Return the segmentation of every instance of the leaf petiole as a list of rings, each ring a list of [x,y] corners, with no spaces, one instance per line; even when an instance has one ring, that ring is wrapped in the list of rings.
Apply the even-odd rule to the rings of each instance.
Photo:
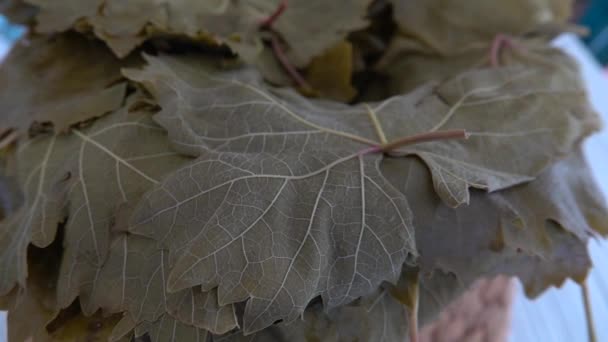
[[[281,1],[278,6],[273,13],[272,13],[267,17],[259,22],[259,27],[263,29],[266,28],[271,28],[271,27],[276,20],[283,14],[287,7],[287,0],[281,0]]]
[[[271,46],[274,54],[278,61],[284,69],[289,75],[299,88],[305,91],[311,91],[311,87],[295,67],[289,60],[284,52],[278,37],[276,33],[272,30],[271,42]]]
[[[593,318],[593,311],[591,306],[591,302],[588,284],[588,279],[581,284],[582,295],[584,306],[587,324],[588,334],[588,342],[597,342],[597,335]]]
[[[391,142],[365,149],[359,153],[363,155],[373,153],[380,153],[378,152],[387,153],[402,147],[427,142],[444,140],[463,139],[468,139],[471,135],[462,129],[456,129],[454,130],[450,130],[427,132],[400,138]]]

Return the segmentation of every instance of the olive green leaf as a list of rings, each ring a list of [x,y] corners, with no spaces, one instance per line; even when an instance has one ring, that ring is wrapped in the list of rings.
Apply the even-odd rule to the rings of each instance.
[[[24,192],[24,206],[0,224],[0,294],[5,294],[18,283],[24,286],[27,275],[26,250],[30,243],[43,248],[54,240],[58,224],[67,218],[65,229],[64,252],[60,281],[64,283],[59,289],[59,302],[62,307],[69,305],[78,294],[81,283],[79,265],[101,266],[108,253],[112,226],[121,207],[137,202],[142,194],[156,184],[160,184],[162,177],[188,160],[179,156],[171,150],[164,131],[153,122],[149,113],[144,111],[130,111],[125,107],[93,123],[91,127],[79,130],[75,129],[68,135],[41,135],[20,145],[16,155],[18,181]]]
[[[120,0],[26,0],[41,8],[38,17],[38,30],[45,33],[65,31],[73,26],[86,28],[91,27],[97,36],[106,42],[119,57],[125,56],[149,37],[168,35],[179,35],[214,44],[227,44],[246,61],[253,62],[262,49],[261,38],[259,27],[261,22],[275,11],[279,5],[279,0],[230,1],[226,0],[201,1],[193,0],[171,1],[136,0],[127,2]],[[287,8],[272,27],[279,33],[288,46],[287,54],[295,65],[304,66],[314,57],[320,55],[327,49],[345,38],[349,32],[364,27],[367,23],[364,19],[370,0],[355,0],[348,3],[318,0],[293,0],[288,2]]]
[[[299,316],[310,300],[320,295],[328,308],[343,305],[374,291],[383,280],[395,281],[405,260],[417,254],[407,199],[387,182],[380,169],[384,156],[364,151],[380,144],[384,136],[389,142],[401,137],[443,129],[465,129],[471,132],[470,140],[434,142],[411,146],[395,153],[419,155],[430,169],[437,194],[452,207],[469,202],[469,187],[495,191],[531,180],[558,157],[570,151],[578,141],[595,129],[595,114],[589,109],[573,71],[511,68],[481,70],[465,73],[441,85],[422,87],[409,95],[394,97],[380,103],[353,106],[305,99],[289,90],[268,88],[254,70],[244,69],[221,71],[208,66],[203,57],[147,57],[149,65],[142,71],[128,70],[128,77],[145,85],[163,108],[154,118],[166,129],[176,150],[199,158],[166,178],[136,209],[130,231],[154,238],[177,260],[168,277],[168,290],[175,291],[201,285],[205,292],[218,286],[220,306],[249,299],[244,312],[244,331],[251,334],[281,319],[291,321]]]
[[[72,34],[55,37],[41,37],[33,38],[28,45],[17,45],[0,68],[0,107],[2,111],[2,119],[0,123],[0,131],[14,129],[20,132],[27,132],[33,122],[44,123],[52,123],[56,132],[62,132],[74,125],[106,114],[121,107],[125,96],[126,84],[121,79],[120,69],[122,65],[101,43],[88,40]]]
[[[372,0],[352,0],[347,2],[318,0],[289,0],[285,11],[277,20],[273,27],[288,44],[287,54],[291,62],[300,67],[307,65],[313,57],[320,56],[328,49],[345,39],[350,32],[363,28],[368,24],[365,18],[368,6],[372,3]]]
[[[383,289],[379,289],[370,295],[360,299],[353,303],[326,312],[320,303],[313,304],[306,310],[301,319],[287,324],[283,323],[276,324],[259,332],[244,336],[241,330],[225,335],[212,337],[214,342],[296,342],[319,341],[329,342],[350,341],[370,342],[375,341],[380,342],[405,341],[407,334],[406,315],[404,307],[394,299]]]
[[[394,10],[394,18],[399,28],[399,34],[394,35],[389,46],[375,68],[386,76],[382,83],[374,86],[388,88],[390,94],[398,94],[411,91],[424,82],[444,80],[474,68],[482,68],[494,62],[505,64],[504,55],[515,55],[518,62],[528,65],[555,61],[558,53],[549,48],[547,43],[552,37],[551,33],[565,30],[565,22],[570,17],[571,0],[515,1],[506,4],[498,11],[488,2],[470,2],[465,5],[456,5],[433,0],[415,5],[412,1],[393,0]],[[564,67],[572,62],[563,60]],[[555,26],[554,30],[548,30],[547,26]]]
[[[95,271],[91,281],[94,285],[90,293],[81,298],[81,303],[93,311],[100,308],[105,312],[114,313],[123,312],[129,315],[128,319],[135,325],[145,324],[150,329],[156,329],[168,319],[177,319],[183,324],[219,334],[226,333],[237,326],[236,316],[232,305],[222,307],[218,306],[217,291],[203,292],[198,288],[187,289],[173,294],[167,293],[165,283],[171,266],[169,263],[168,252],[157,248],[157,244],[152,240],[135,236],[127,236],[123,234],[115,238],[107,260],[101,268]]]
[[[383,171],[395,186],[409,196],[417,195],[416,200],[411,202],[418,246],[420,254],[419,264],[424,273],[437,269],[452,272],[465,284],[486,275],[505,274],[519,276],[530,295],[537,295],[551,285],[560,285],[568,277],[580,280],[584,278],[590,266],[586,245],[588,238],[599,233],[606,234],[608,214],[603,198],[594,185],[580,152],[576,152],[566,159],[555,164],[530,183],[490,194],[474,191],[469,205],[454,209],[447,207],[432,191],[432,184],[422,163],[413,159],[389,160],[384,165]]]
[[[481,45],[446,56],[436,55],[430,55],[424,52],[409,51],[409,44],[406,38],[399,37],[394,39],[386,53],[376,66],[376,70],[387,76],[380,86],[388,90],[388,94],[399,94],[411,91],[422,83],[434,81],[442,81],[453,77],[465,71],[487,67],[491,66],[490,43]],[[541,39],[526,39],[512,38],[509,46],[501,49],[497,57],[501,65],[539,66],[571,69],[574,73],[577,68],[576,64],[559,50],[548,46]]]
[[[204,342],[208,341],[208,332],[204,330],[185,324],[174,318],[168,315],[162,315],[156,322],[150,323],[143,323],[136,327],[135,332],[136,337],[147,335],[151,342],[177,341],[200,342]]]
[[[474,47],[480,43],[487,43],[491,41],[499,34],[503,34],[516,36],[533,31],[544,24],[553,23],[563,23],[570,18],[572,6],[572,0],[544,0],[538,1],[516,0],[503,5],[498,10],[495,3],[480,1],[472,1],[464,3],[448,2],[441,0],[432,0],[421,2],[417,2],[405,0],[389,0],[393,5],[393,14],[400,35],[408,38],[411,50],[446,56]]]
[[[313,304],[304,312],[303,319],[287,324],[281,322],[259,332],[245,336],[239,331],[220,336],[214,336],[213,342],[305,342],[312,341],[335,342],[347,341],[376,342],[406,341],[408,335],[407,314],[405,306],[389,293],[405,285],[406,278],[402,276],[410,269],[406,266],[396,286],[390,286],[390,292],[384,285],[371,295],[361,298],[350,304],[326,312],[318,301]],[[423,277],[420,283],[420,300],[421,306],[420,321],[422,325],[433,321],[442,309],[463,292],[465,288],[462,282],[454,275],[438,270]]]
[[[7,321],[9,341],[26,341],[31,340],[37,342],[52,341],[51,336],[45,327],[56,318],[60,311],[57,306],[56,295],[56,288],[58,271],[61,260],[61,241],[56,240],[49,246],[43,249],[30,246],[28,250],[28,268],[27,291],[15,289],[6,297],[8,304],[4,309],[9,312]]]
[[[234,2],[224,0],[202,1],[164,1],[138,0],[126,2],[119,0],[84,0],[80,1],[66,0],[26,0],[40,8],[37,31],[47,33],[66,31],[75,26],[83,30],[92,29],[96,35],[107,43],[117,56],[124,57],[149,37],[167,34],[182,35],[212,43],[225,43],[228,38],[233,39],[241,49],[255,48],[256,42],[248,37],[257,31],[257,22],[272,11],[274,1],[266,0],[262,1]],[[261,48],[257,42],[257,50]]]

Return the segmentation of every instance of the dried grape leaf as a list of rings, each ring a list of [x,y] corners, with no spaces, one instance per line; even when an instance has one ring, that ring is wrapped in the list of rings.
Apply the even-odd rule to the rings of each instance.
[[[281,322],[259,332],[245,336],[239,331],[220,336],[214,336],[213,342],[302,342],[315,341],[332,342],[351,341],[370,342],[383,341],[387,342],[398,341],[406,341],[408,336],[407,313],[405,307],[390,294],[386,283],[376,292],[347,305],[325,312],[320,303],[313,304],[304,312],[303,319],[287,324]],[[420,288],[420,321],[422,325],[432,321],[449,303],[460,295],[465,288],[461,281],[454,275],[437,270],[421,279]],[[403,274],[409,269],[405,266],[402,276],[395,286],[390,286],[390,290],[403,286],[404,279]]]
[[[472,132],[469,141],[445,141],[411,146],[399,152],[420,156],[430,168],[436,192],[452,207],[469,202],[469,186],[494,191],[533,179],[556,158],[568,152],[596,127],[595,114],[587,107],[585,97],[572,70],[566,69],[548,73],[541,69],[506,68],[471,71],[440,85],[422,87],[409,95],[394,97],[380,103],[353,106],[305,99],[290,90],[269,88],[255,71],[245,68],[221,72],[209,66],[202,57],[147,57],[149,65],[143,71],[127,70],[128,77],[147,86],[163,109],[155,116],[179,152],[199,158],[168,177],[158,188],[149,193],[135,211],[130,231],[156,239],[177,260],[168,277],[169,292],[201,285],[205,292],[218,286],[220,306],[247,300],[243,326],[245,333],[258,331],[281,319],[291,321],[301,314],[310,300],[320,295],[329,309],[373,292],[381,282],[395,280],[408,256],[416,254],[406,197],[390,186],[379,169],[384,156],[361,152],[378,144],[370,110],[376,115],[388,140],[444,128],[463,128]]]
[[[46,324],[56,316],[57,310],[48,308],[41,304],[32,294],[21,297],[16,306],[10,308],[7,319],[8,341],[24,341],[47,342],[54,341],[48,333],[45,328]]]
[[[195,288],[187,289],[169,296],[167,305],[167,309],[171,316],[185,324],[209,331],[217,334],[221,334],[231,330],[238,326],[236,315],[233,305],[219,306],[217,292],[215,289],[209,292],[202,292],[199,287]]]
[[[572,0],[515,1],[500,7],[499,11],[490,3],[471,3],[461,6],[434,0],[417,5],[408,1],[394,0],[394,18],[400,29],[400,34],[394,35],[390,44],[375,69],[387,77],[372,84],[374,90],[388,88],[387,95],[404,93],[416,88],[421,83],[447,79],[467,70],[484,67],[492,62],[504,63],[503,54],[516,56],[517,61],[526,65],[536,64],[555,59],[555,52],[547,46],[547,42],[555,35],[551,35],[554,31],[560,33],[566,29],[566,21],[570,14]],[[500,36],[504,44],[495,45],[495,40]],[[547,26],[553,26],[554,30],[547,30]],[[499,50],[493,51],[494,44]]]
[[[200,342],[204,342],[208,341],[208,332],[204,330],[191,326],[187,325],[168,315],[163,315],[155,323],[143,323],[135,328],[135,337],[147,335],[151,342],[177,341]]]
[[[372,86],[385,88],[388,94],[399,94],[411,91],[423,83],[433,81],[441,81],[455,76],[465,71],[477,68],[485,68],[491,65],[490,44],[483,44],[461,51],[455,52],[448,56],[430,55],[425,52],[419,52],[408,50],[408,42],[406,38],[399,37],[394,39],[386,53],[376,66],[376,70],[387,76]],[[511,38],[511,44],[501,50],[497,57],[499,64],[513,66],[534,66],[560,68],[578,69],[576,63],[561,51],[546,45],[544,41],[537,39],[523,39]]]
[[[342,341],[379,342],[405,341],[407,334],[406,315],[404,307],[390,296],[384,289],[379,289],[372,294],[358,300],[354,303],[337,308],[326,313],[319,302],[308,308],[301,318],[288,324],[282,323],[277,324],[253,334],[244,336],[241,330],[226,335],[213,337],[213,342],[306,342],[311,341],[338,342]]]
[[[46,329],[47,324],[53,320],[59,313],[56,300],[56,285],[58,271],[61,260],[61,239],[56,239],[51,245],[43,249],[30,246],[28,250],[28,268],[27,291],[21,291],[16,289],[7,297],[8,305],[5,309],[9,312],[7,321],[9,341],[26,341],[30,339],[36,342],[52,341],[51,335]]]
[[[121,63],[100,43],[81,38],[74,34],[67,34],[56,37],[42,37],[32,38],[28,46],[21,44],[16,46],[0,69],[0,105],[3,115],[0,125],[0,131],[15,129],[21,132],[27,132],[33,122],[45,123],[52,122],[56,132],[63,132],[75,124],[101,116],[121,107],[125,96],[126,88],[120,73]]]
[[[372,0],[352,0],[347,3],[336,1],[314,0],[290,0],[285,11],[277,20],[273,27],[288,44],[287,54],[291,62],[300,67],[307,65],[313,57],[320,56],[329,48],[344,40],[349,33],[363,28],[368,25],[365,17]]]
[[[419,265],[425,273],[438,269],[455,273],[465,285],[482,276],[506,274],[520,277],[530,295],[536,295],[551,285],[560,285],[568,276],[580,281],[587,273],[590,263],[586,248],[586,240],[595,232],[606,233],[608,214],[603,198],[594,185],[579,151],[566,159],[557,163],[530,183],[490,194],[473,191],[470,204],[453,209],[446,206],[432,191],[432,184],[422,163],[413,159],[396,159],[385,162],[383,171],[398,189],[411,196],[416,194],[417,200],[411,203],[416,229],[417,244],[420,254]]]
[[[164,131],[153,122],[149,113],[144,111],[129,112],[127,106],[95,122],[91,127],[74,131],[68,135],[50,135],[39,136],[22,144],[17,151],[18,181],[24,191],[25,201],[20,210],[0,224],[0,273],[0,294],[5,294],[17,284],[24,285],[27,275],[26,250],[30,243],[42,248],[53,242],[58,224],[68,218],[65,228],[64,255],[61,271],[59,294],[59,302],[62,307],[69,305],[78,294],[81,284],[80,273],[86,271],[84,265],[101,266],[107,255],[112,225],[119,208],[130,203],[136,203],[141,195],[155,184],[159,183],[162,177],[188,160],[177,155],[170,147]]]
[[[208,43],[227,44],[246,61],[253,63],[263,48],[259,28],[260,22],[272,14],[279,5],[280,0],[257,0],[244,2],[223,0],[205,1],[184,0],[178,1],[137,0],[126,3],[122,0],[26,0],[30,3],[40,7],[37,30],[45,33],[65,31],[74,26],[91,26],[96,35],[107,43],[118,56],[122,57],[127,55],[147,38],[165,34],[185,36]],[[327,49],[345,38],[349,32],[360,28],[368,24],[364,19],[370,0],[354,0],[346,6],[342,3],[319,0],[291,0],[285,11],[273,26],[289,47],[287,54],[297,66],[304,66],[314,57],[320,55]]]
[[[401,36],[407,37],[411,50],[446,56],[465,50],[480,43],[489,43],[499,34],[520,35],[530,32],[547,23],[565,23],[571,14],[572,0],[541,0],[535,1],[517,0],[502,4],[497,8],[496,3],[480,1],[461,3],[439,0],[432,0],[421,2],[405,0],[390,0],[393,6],[393,15]]]
[[[45,33],[50,33],[66,31],[74,26],[83,25],[77,21],[85,22],[94,28],[96,33],[103,39],[107,36],[113,39],[145,39],[146,35],[154,34],[154,31],[172,34],[179,34],[197,38],[213,39],[213,34],[223,39],[232,34],[243,33],[245,28],[256,30],[255,22],[274,10],[276,1],[269,0],[257,0],[248,2],[244,4],[227,0],[199,1],[186,0],[178,1],[168,1],[136,0],[125,3],[118,0],[86,0],[82,1],[64,0],[59,1],[39,0],[27,0],[25,1],[39,7],[37,31]],[[125,56],[129,51],[123,51],[118,55]],[[130,46],[128,50],[132,50],[135,46]],[[203,37],[207,33],[211,35]]]
[[[160,329],[157,324],[163,325],[170,317],[179,320],[183,324],[220,334],[228,332],[238,325],[232,304],[221,308],[218,304],[217,291],[203,292],[198,288],[185,289],[176,293],[166,293],[165,284],[171,266],[168,257],[168,252],[157,248],[157,244],[150,239],[134,236],[121,235],[114,240],[107,260],[101,268],[95,272],[94,285],[91,294],[81,297],[81,302],[91,310],[96,310],[100,308],[105,312],[127,312],[134,325],[142,324],[146,321],[149,328]]]

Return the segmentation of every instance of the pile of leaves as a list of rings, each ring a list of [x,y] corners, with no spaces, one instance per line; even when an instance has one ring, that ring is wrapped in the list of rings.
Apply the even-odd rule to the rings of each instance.
[[[518,276],[531,297],[570,278],[583,282],[591,265],[586,247],[588,239],[608,233],[608,212],[582,155],[581,142],[600,127],[598,117],[590,107],[574,61],[548,44],[556,34],[574,29],[567,24],[571,0],[517,1],[365,0],[337,1],[315,0],[180,0],[1,0],[0,11],[31,30],[0,67],[1,198],[4,218],[0,227],[0,308],[9,310],[9,341],[405,341],[477,278],[502,274]]]

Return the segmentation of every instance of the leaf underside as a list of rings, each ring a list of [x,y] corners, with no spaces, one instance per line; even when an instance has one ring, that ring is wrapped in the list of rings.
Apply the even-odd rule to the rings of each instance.
[[[432,0],[414,8],[408,1],[353,0],[349,6],[331,1],[278,0],[228,1],[25,0],[33,8],[14,1],[0,2],[0,11],[8,8],[11,16],[37,28],[27,44],[15,48],[0,71],[0,239],[0,308],[9,310],[9,340],[54,341],[94,340],[125,341],[407,341],[409,314],[418,302],[420,323],[432,322],[442,309],[480,277],[504,274],[521,278],[528,296],[536,296],[550,286],[560,286],[568,277],[582,282],[591,266],[586,244],[590,237],[608,234],[608,210],[581,152],[581,142],[600,127],[598,118],[590,107],[575,64],[563,53],[547,47],[545,40],[564,27],[568,0],[505,4],[505,12],[489,17],[487,5],[473,3],[455,7]],[[434,140],[385,148],[398,140],[464,130],[467,139]],[[274,87],[266,81],[290,85],[299,72],[313,87],[307,91]],[[516,37],[494,56],[493,37],[504,32]],[[387,73],[387,78],[369,79],[369,89],[357,85],[371,73]],[[382,87],[380,101],[362,102]],[[426,23],[431,17],[436,24],[431,30]]]

